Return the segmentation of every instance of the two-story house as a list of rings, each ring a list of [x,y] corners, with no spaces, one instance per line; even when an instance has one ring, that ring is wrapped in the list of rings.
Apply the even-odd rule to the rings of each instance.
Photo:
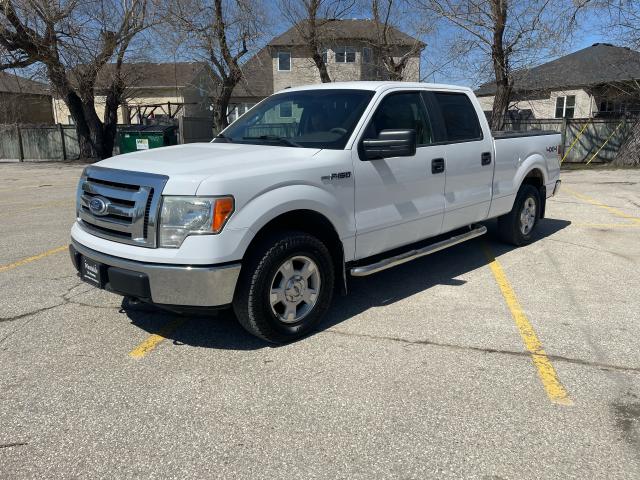
[[[420,55],[425,45],[420,41],[390,26],[384,46],[380,43],[380,25],[371,20],[356,19],[352,20],[334,20],[322,24],[319,35],[323,48],[323,59],[332,81],[384,80],[390,77],[382,59],[383,48],[390,52],[395,61],[399,61],[404,55],[408,57],[401,78],[406,81],[419,81],[420,73]],[[244,78],[236,88],[229,109],[229,120],[233,121],[262,99],[285,88],[321,82],[320,74],[311,57],[311,52],[301,33],[302,25],[296,25],[272,40],[243,66]],[[285,115],[290,112],[280,112]]]

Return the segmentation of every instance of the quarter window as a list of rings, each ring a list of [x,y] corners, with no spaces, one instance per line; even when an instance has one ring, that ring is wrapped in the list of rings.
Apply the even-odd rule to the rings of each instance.
[[[278,52],[278,71],[290,71],[291,69],[291,56],[290,52]]]
[[[482,132],[475,109],[468,96],[463,93],[454,93],[434,92],[434,98],[440,109],[445,129],[446,137],[446,141],[451,142],[456,142],[478,140],[482,138]]]
[[[337,47],[335,51],[335,59],[336,63],[355,63],[356,57],[355,48],[351,47]]]
[[[563,96],[557,97],[556,101],[555,118],[574,118],[575,102],[575,95],[570,96]]]

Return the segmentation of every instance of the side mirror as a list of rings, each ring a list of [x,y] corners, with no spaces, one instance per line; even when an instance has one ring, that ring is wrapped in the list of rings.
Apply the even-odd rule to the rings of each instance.
[[[361,142],[365,160],[373,160],[385,158],[407,156],[414,156],[416,152],[417,142],[416,130],[411,129],[405,130],[382,130],[377,139],[365,139]]]

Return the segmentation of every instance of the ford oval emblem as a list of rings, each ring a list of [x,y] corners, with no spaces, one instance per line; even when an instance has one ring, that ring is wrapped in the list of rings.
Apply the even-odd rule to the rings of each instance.
[[[99,216],[106,215],[108,211],[109,204],[110,204],[109,200],[103,197],[97,196],[92,198],[89,202],[89,209],[93,215]]]

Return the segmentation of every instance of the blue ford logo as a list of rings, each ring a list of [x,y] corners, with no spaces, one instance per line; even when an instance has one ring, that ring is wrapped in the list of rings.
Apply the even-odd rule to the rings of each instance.
[[[108,209],[109,205],[109,200],[103,197],[96,196],[92,198],[89,202],[89,209],[93,215],[99,216],[107,214]]]

